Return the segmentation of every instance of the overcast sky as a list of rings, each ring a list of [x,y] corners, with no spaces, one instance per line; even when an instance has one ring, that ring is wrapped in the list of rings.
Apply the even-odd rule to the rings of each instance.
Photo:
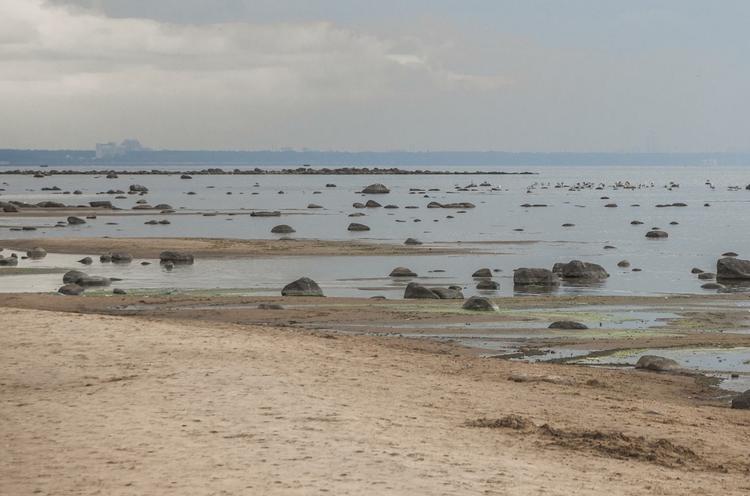
[[[95,143],[133,137],[154,148],[189,149],[268,149],[281,147],[348,150],[703,151],[750,150],[750,34],[750,0],[37,0],[0,0],[0,148],[92,148]]]

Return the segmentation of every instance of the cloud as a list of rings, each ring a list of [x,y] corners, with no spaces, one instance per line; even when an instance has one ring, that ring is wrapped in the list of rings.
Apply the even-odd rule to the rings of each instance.
[[[107,95],[138,92],[156,93],[168,99],[172,95],[208,95],[218,99],[241,98],[243,102],[304,102],[326,100],[367,99],[391,92],[400,92],[408,86],[445,91],[473,87],[478,90],[488,90],[503,84],[501,79],[494,80],[438,69],[439,64],[418,53],[391,53],[399,42],[336,26],[330,23],[253,24],[244,22],[197,25],[169,24],[147,19],[109,18],[95,12],[52,5],[38,0],[5,0],[0,19],[0,89],[12,93],[18,80],[25,82],[22,91],[57,92],[67,95],[99,93]]]

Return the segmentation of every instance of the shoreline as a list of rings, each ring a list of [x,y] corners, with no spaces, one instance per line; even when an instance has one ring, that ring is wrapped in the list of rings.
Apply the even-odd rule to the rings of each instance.
[[[0,331],[0,412],[5,420],[0,435],[8,456],[0,458],[0,482],[9,493],[49,492],[71,494],[94,489],[110,494],[207,494],[211,493],[306,494],[326,490],[336,494],[504,494],[599,495],[604,487],[609,494],[746,494],[750,467],[746,456],[747,412],[722,407],[727,401],[693,378],[632,370],[604,370],[553,364],[535,364],[478,358],[450,344],[410,339],[344,335],[279,326],[79,314],[4,308],[5,325]]]
[[[417,169],[401,169],[397,167],[374,168],[362,167],[312,168],[305,167],[272,169],[263,169],[259,168],[247,169],[238,169],[206,168],[198,170],[174,170],[142,169],[134,170],[110,168],[93,170],[48,168],[42,164],[35,169],[18,169],[6,170],[0,166],[0,175],[31,175],[40,178],[57,175],[106,175],[111,174],[124,175],[191,176],[196,175],[207,176],[234,175],[249,175],[253,176],[266,175],[359,175],[363,176],[374,175],[538,175],[538,172],[524,171],[468,171]]]

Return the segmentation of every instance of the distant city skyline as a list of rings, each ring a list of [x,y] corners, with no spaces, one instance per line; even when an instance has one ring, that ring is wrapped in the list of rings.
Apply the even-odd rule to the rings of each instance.
[[[750,150],[750,131],[745,118],[750,114],[750,65],[745,62],[750,46],[745,25],[750,15],[750,2],[733,0],[711,3],[701,0],[634,0],[627,2],[588,0],[465,0],[365,1],[361,0],[0,0],[0,149],[94,149],[96,143],[118,143],[129,136],[156,150],[258,150],[592,152],[742,152]],[[118,153],[116,146],[101,153]]]

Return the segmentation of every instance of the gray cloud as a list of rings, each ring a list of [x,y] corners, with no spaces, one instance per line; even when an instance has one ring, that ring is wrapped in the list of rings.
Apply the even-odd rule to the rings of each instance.
[[[452,2],[435,1],[429,15],[417,15],[427,4],[417,0],[398,13],[378,2],[345,1],[135,0],[1,0],[0,5],[0,135],[0,147],[90,147],[92,143],[133,135],[153,147],[188,148],[261,148],[290,146],[329,149],[505,149],[509,150],[722,149],[745,144],[742,115],[750,111],[750,103],[742,95],[750,77],[732,52],[745,53],[723,34],[720,42],[687,48],[674,41],[674,32],[695,37],[689,17],[674,17],[670,11],[631,11],[601,19],[602,27],[587,19],[573,30],[559,12],[530,19],[530,9],[521,16],[508,6],[505,16],[459,11]],[[673,37],[660,37],[658,30],[668,25]],[[507,24],[513,20],[524,19],[523,30]],[[476,1],[489,11],[497,2]],[[456,18],[443,16],[451,4]]]

